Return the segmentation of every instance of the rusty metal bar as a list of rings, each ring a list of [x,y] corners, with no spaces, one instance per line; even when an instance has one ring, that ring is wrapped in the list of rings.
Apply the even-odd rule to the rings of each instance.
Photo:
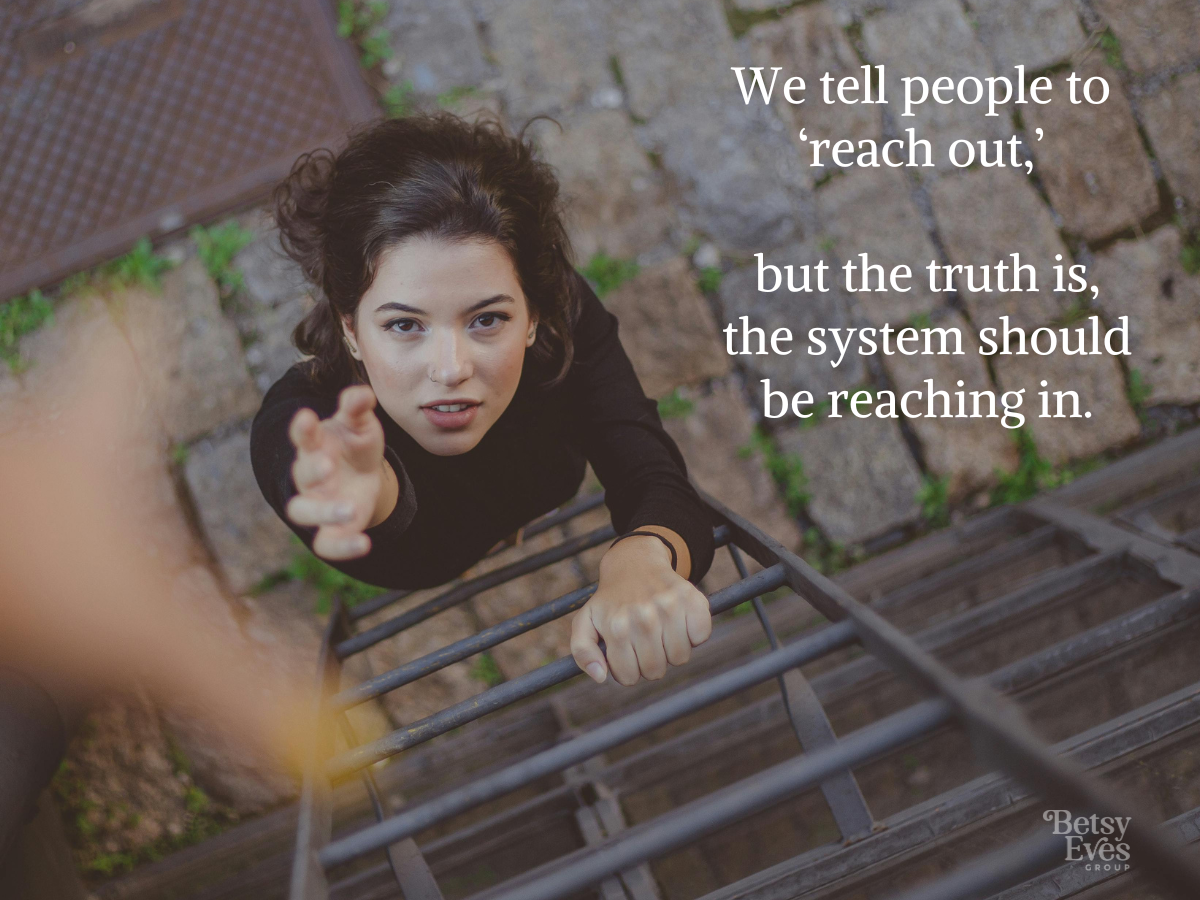
[[[844,687],[879,670],[878,663],[933,693],[933,697],[837,740],[811,684],[783,684],[784,707],[799,734],[824,722],[827,744],[634,827],[614,830],[588,819],[605,838],[477,895],[473,900],[554,900],[602,882],[811,787],[954,719],[964,726],[980,758],[1062,808],[1133,818],[1127,836],[1136,860],[1158,885],[1189,898],[1200,892],[1200,868],[1128,801],[1099,788],[1082,766],[1099,762],[1078,738],[1051,748],[1036,738],[1015,704],[995,691],[998,686],[1016,687],[1087,660],[1100,658],[1193,616],[1200,604],[1200,562],[1184,551],[1118,528],[1106,520],[1041,499],[1026,505],[1021,527],[1031,531],[950,569],[975,572],[1030,551],[1061,545],[1055,559],[1068,565],[911,638],[758,529],[702,492],[704,500],[724,523],[739,573],[746,576],[738,547],[765,568],[709,598],[714,614],[750,599],[773,649],[745,664],[693,684],[565,742],[325,845],[314,857],[321,874],[545,776],[598,756],[605,750],[745,688],[783,674],[837,646],[860,640],[875,657],[848,664],[817,679]],[[978,679],[963,679],[932,657],[930,650],[1037,608],[1107,572],[1134,565],[1182,588]],[[574,676],[579,668],[569,656],[327,761],[327,783]],[[915,896],[953,898],[1004,888],[1052,865],[1045,841],[1012,844],[928,886]],[[760,595],[785,583],[835,624],[789,645],[780,646]],[[365,700],[440,668],[438,660],[464,653],[480,635],[379,676],[395,681],[355,687],[338,695],[338,702]],[[1196,722],[1195,696],[1148,719],[1126,726],[1108,752],[1155,740],[1185,712]],[[886,833],[868,833],[842,850],[876,856],[902,836],[892,817]],[[890,593],[886,605],[920,595],[949,576],[946,569]],[[480,650],[530,629],[520,625],[526,614],[500,624]],[[639,754],[595,774],[605,782],[643,757]],[[532,611],[542,617],[556,604],[582,604],[587,599],[567,595]],[[496,583],[532,570],[527,559],[504,569]],[[454,598],[472,583],[467,581],[430,602]],[[1016,805],[1022,789],[1009,787],[1003,804]],[[729,728],[737,713],[699,729]],[[978,782],[1001,785],[1004,780],[994,774]],[[806,687],[812,703],[796,703]],[[944,796],[965,796],[968,785]],[[1097,555],[1077,561],[1089,546]],[[959,826],[947,819],[945,835]],[[1056,756],[1075,752],[1078,762]]]
[[[581,608],[590,598],[597,585],[593,583],[569,593],[395,668],[375,676],[341,692],[330,701],[333,707],[339,709],[348,708],[389,692],[520,635]],[[728,530],[722,527],[714,530],[714,540],[718,547],[728,542]]]
[[[605,495],[603,491],[589,496],[539,518],[521,531],[522,540],[528,539],[602,505]],[[387,607],[414,592],[412,590],[404,589],[389,592],[358,604],[347,612],[351,621],[358,621]],[[507,539],[502,545],[489,552],[485,558],[489,558],[515,545]]]
[[[1099,788],[1081,769],[1057,757],[1034,735],[1015,704],[979,680],[963,681],[873,610],[859,602],[768,535],[709,496],[701,494],[731,527],[734,541],[763,565],[784,564],[792,587],[834,621],[851,620],[865,646],[893,668],[949,701],[972,737],[978,755],[992,765],[1008,771],[1062,807],[1092,810],[1104,816],[1130,816],[1129,842],[1155,883],[1184,897],[1200,892],[1200,867],[1148,824],[1145,816],[1128,799],[1114,800],[1112,787]],[[1038,514],[1051,515],[1058,511],[1044,503]],[[1105,544],[1112,535],[1104,533]],[[1140,540],[1131,534],[1131,543]]]
[[[402,812],[388,821],[336,842],[325,849],[323,860],[330,866],[342,863],[405,835],[413,835],[438,822],[516,789],[543,776],[566,768],[680,717],[770,678],[776,674],[854,642],[854,631],[848,624],[828,627],[817,634],[767,654],[726,673],[688,687],[635,713],[617,720],[425,803]]]
[[[416,745],[505,706],[582,674],[573,657],[567,656],[506,682],[394,732],[389,735],[330,760],[327,770],[332,778],[336,779]],[[715,593],[709,598],[711,607],[715,613],[731,608],[754,594],[779,586],[784,577],[783,568],[768,568],[750,578]]]
[[[362,651],[443,611],[464,602],[485,590],[569,557],[603,543],[616,535],[611,525],[606,525],[587,534],[569,539],[554,547],[468,580],[412,609],[356,635],[341,640],[334,649],[341,660]]]
[[[858,765],[921,736],[951,720],[952,704],[944,699],[930,699],[852,733],[830,747],[786,761],[626,831],[597,848],[584,849],[476,896],[478,900],[555,900],[586,887],[612,873],[675,849],[730,823],[767,808],[814,785],[835,772]]]

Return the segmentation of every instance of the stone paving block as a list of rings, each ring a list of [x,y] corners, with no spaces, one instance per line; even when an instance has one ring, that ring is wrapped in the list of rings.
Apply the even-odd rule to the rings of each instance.
[[[606,4],[595,0],[506,0],[477,4],[477,12],[487,20],[488,43],[502,74],[508,115],[517,125],[535,114],[560,112],[584,105],[596,108],[616,108],[622,104],[621,92],[609,63],[609,33]]]
[[[750,58],[750,51],[736,48],[717,0],[664,0],[650,4],[623,0],[612,9],[613,48],[620,64],[630,111],[644,123],[636,131],[643,146],[660,154],[665,168],[678,180],[693,227],[709,235],[724,248],[751,252],[762,244],[780,244],[798,232],[798,216],[810,179],[786,126],[773,107],[743,103],[730,67]]]
[[[1069,103],[1068,71],[1052,75],[1052,95],[1057,101],[1043,106],[1032,104],[1025,111],[1027,134],[1039,127],[1044,130],[1044,139],[1031,143],[1036,169],[1056,210],[1062,215],[1066,229],[1092,241],[1136,224],[1158,209],[1158,194],[1151,166],[1144,150],[1127,97],[1121,85],[1119,74],[1094,56],[1076,69],[1083,80],[1100,75],[1109,82],[1111,95],[1103,105]]]
[[[189,442],[226,422],[255,413],[261,399],[245,363],[237,329],[221,310],[217,288],[198,258],[192,256],[163,277],[163,294],[133,288],[109,299],[114,317],[129,337],[169,436],[176,442]]]
[[[1185,197],[1192,205],[1200,205],[1200,135],[1200,71],[1178,77],[1157,93],[1139,100],[1139,109],[1144,126],[1169,185],[1175,194]]]
[[[440,0],[436,3],[429,3],[424,0],[390,0],[388,15],[384,23],[389,31],[394,57],[384,63],[385,72],[394,85],[410,81],[417,92],[429,96],[442,94],[454,88],[478,84],[487,77],[489,70],[471,14],[463,0]]]
[[[851,326],[851,301],[837,283],[839,273],[838,260],[809,241],[764,253],[764,262],[778,266],[784,273],[780,289],[769,293],[758,291],[758,261],[725,274],[718,292],[724,317],[718,324],[723,348],[727,341],[723,331],[727,324],[735,325],[735,350],[741,350],[738,340],[742,316],[747,316],[750,326],[764,329],[767,355],[739,355],[733,358],[746,370],[752,393],[762,394],[761,379],[770,379],[772,389],[793,393],[806,389],[816,397],[834,390],[850,388],[867,380],[862,356],[848,354],[839,366],[833,367],[831,358],[808,354],[808,332],[813,327],[844,328]],[[796,283],[800,283],[804,264],[813,267],[822,260],[827,263],[826,283],[830,291],[792,294],[788,289],[785,266],[791,265]],[[777,328],[788,328],[793,338],[791,354],[770,353],[770,338]]]
[[[747,254],[803,236],[803,211],[809,206],[811,177],[783,123],[772,107],[743,104],[739,95],[732,97],[726,84],[720,92],[667,110],[638,130],[642,144],[660,154],[664,167],[679,183],[688,225],[710,237],[722,248]]]
[[[231,589],[243,593],[267,575],[286,567],[293,557],[292,533],[262,497],[251,467],[249,438],[250,426],[247,421],[225,435],[201,440],[190,447],[185,467],[186,481],[207,539]]]
[[[616,257],[631,258],[666,241],[675,218],[662,179],[637,141],[627,115],[621,110],[588,110],[559,117],[562,132],[552,123],[541,119],[529,131],[557,172],[567,204],[566,222],[578,258],[584,262],[600,251]]]
[[[783,118],[790,123],[794,134],[805,128],[808,139],[848,139],[856,142],[865,139],[880,140],[882,128],[881,106],[860,104],[850,105],[824,103],[821,76],[828,71],[836,81],[847,76],[862,77],[861,64],[834,11],[824,4],[812,4],[791,9],[782,20],[764,22],[753,27],[745,37],[751,49],[755,65],[764,66],[763,77],[769,85],[772,67],[781,67],[772,100]],[[800,105],[789,104],[784,98],[783,86],[793,76],[803,77],[806,88],[802,95],[806,101]],[[811,148],[797,142],[805,165],[811,163]]]
[[[234,258],[234,265],[242,274],[244,286],[238,295],[232,316],[241,335],[246,361],[259,392],[264,393],[302,356],[292,342],[291,333],[313,306],[309,285],[302,271],[283,251],[279,241],[279,232],[265,212],[256,225],[260,235]]]
[[[1117,316],[1128,315],[1131,356],[1127,358],[1129,369],[1138,370],[1150,389],[1149,403],[1191,403],[1200,402],[1200,313],[1200,277],[1188,274],[1180,265],[1181,237],[1175,226],[1164,226],[1145,238],[1117,243],[1097,257],[1090,279],[1100,287],[1099,302],[1109,322],[1116,325]]]
[[[1123,61],[1131,70],[1145,72],[1173,67],[1200,57],[1200,3],[1195,0],[1095,0],[1094,6],[1107,22],[1120,42]]]
[[[670,393],[676,386],[695,383],[728,374],[732,364],[719,337],[713,316],[685,260],[679,256],[646,269],[605,297],[605,306],[618,318],[621,341],[648,396],[658,398]]]
[[[284,251],[281,245],[279,231],[269,219],[269,213],[264,212],[258,225],[258,236],[234,257],[233,266],[241,274],[243,282],[242,299],[255,307],[274,307],[309,292],[310,286],[302,270]]]
[[[1137,437],[1141,427],[1127,399],[1123,374],[1115,358],[1109,355],[1069,356],[1057,351],[1047,356],[997,355],[993,357],[993,368],[1001,391],[1024,390],[1021,411],[1041,455],[1056,465],[1093,455],[1107,449],[1117,447]],[[1079,396],[1080,418],[1041,418],[1042,398],[1037,395],[1043,390],[1048,391],[1049,411],[1053,414],[1056,410],[1054,391],[1074,390]],[[1068,416],[1073,411],[1069,396],[1064,402],[1064,411]],[[1083,320],[1075,324],[1090,333],[1090,320]]]
[[[733,39],[719,0],[616,0],[610,5],[613,49],[618,58],[631,113],[649,121],[666,110],[711,92],[737,92],[737,83],[728,66],[736,65]]]
[[[936,418],[909,418],[909,423],[921,444],[927,468],[935,476],[948,478],[948,493],[953,500],[995,482],[995,470],[1012,471],[1017,461],[1015,445],[996,418]],[[963,355],[885,355],[880,357],[898,396],[907,391],[920,391],[926,399],[929,389],[925,379],[933,379],[933,388],[950,394],[951,411],[958,411],[956,392],[964,390],[967,413],[973,410],[970,392],[993,390],[987,369],[970,325],[959,313],[949,312],[932,323],[934,327],[957,328],[962,336]],[[939,397],[933,409],[939,413],[944,411]],[[983,399],[979,408],[986,413],[990,407]]]
[[[746,456],[741,449],[750,445],[754,424],[736,377],[713,383],[711,394],[694,398],[692,410],[686,415],[664,420],[665,428],[678,445],[687,463],[689,474],[699,487],[724,505],[758,525],[790,549],[798,551],[802,541],[797,523],[788,512],[772,479],[758,455]],[[727,550],[719,548],[711,568],[702,585],[707,590],[715,590],[732,583],[739,577]],[[757,571],[761,567],[743,555],[750,572]]]
[[[923,267],[939,255],[927,235],[918,212],[910,197],[907,183],[902,175],[891,169],[863,169],[835,177],[817,192],[817,210],[822,227],[834,241],[837,255],[842,261],[851,260],[860,268],[860,253],[867,252],[872,264],[881,264],[887,274],[894,266],[905,264],[912,270],[911,291],[857,292],[856,302],[863,315],[873,323],[900,325],[916,314],[929,312],[939,304],[939,297],[928,290],[928,279]],[[844,273],[839,265],[837,272],[837,284],[844,285]],[[861,271],[854,277],[861,282]]]
[[[1086,38],[1071,0],[968,0],[968,5],[975,18],[980,39],[987,46],[1000,72],[1011,74],[1014,66],[1025,65],[1027,73],[1036,72],[1066,60],[1085,43]]]
[[[876,418],[864,419],[844,417],[824,420],[817,427],[785,429],[776,435],[781,452],[797,454],[803,463],[810,499],[807,507],[809,515],[830,540],[846,544],[859,543],[916,519],[921,512],[915,498],[921,486],[921,475],[894,420]]]
[[[1027,177],[1010,169],[983,168],[941,177],[930,188],[930,196],[945,250],[951,264],[992,268],[1001,260],[1011,267],[1005,285],[1013,286],[1012,253],[1019,253],[1021,265],[1030,264],[1035,267],[1037,292],[998,292],[994,269],[991,292],[971,292],[965,272],[955,274],[955,285],[978,325],[1002,315],[1010,316],[1011,324],[1029,328],[1049,323],[1060,314],[1069,301],[1068,294],[1054,292],[1056,255],[1065,268],[1073,264],[1068,250],[1061,239],[1050,212]],[[939,282],[944,286],[944,273],[938,273]]]
[[[259,391],[264,394],[291,366],[304,357],[292,341],[293,330],[313,307],[313,299],[305,294],[280,303],[276,306],[258,309],[253,314],[254,333],[259,339],[248,345],[245,352],[245,359]]]
[[[987,52],[974,34],[960,4],[955,0],[921,0],[892,11],[869,17],[863,22],[863,37],[869,62],[886,66],[889,107],[901,132],[910,127],[916,128],[916,137],[931,140],[935,165],[949,169],[946,155],[952,142],[957,139],[978,140],[1007,138],[1011,133],[1004,115],[993,118],[986,117],[986,105],[970,106],[956,102],[946,105],[929,102],[914,110],[914,116],[904,117],[902,77],[923,76],[931,85],[937,77],[948,76],[956,81],[968,75],[983,79],[995,73]]]

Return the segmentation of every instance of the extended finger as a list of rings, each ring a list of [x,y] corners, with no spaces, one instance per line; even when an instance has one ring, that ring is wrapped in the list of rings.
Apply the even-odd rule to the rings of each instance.
[[[302,491],[312,487],[329,477],[334,472],[334,464],[327,454],[320,452],[300,452],[293,464],[292,473],[297,489]]]
[[[632,643],[641,675],[650,680],[658,680],[666,674],[667,661],[663,641],[663,632],[660,614],[654,606],[640,605],[633,610],[634,624]]]
[[[631,686],[639,680],[639,670],[638,659],[632,643],[633,628],[627,614],[622,611],[613,615],[599,630],[606,643],[605,651],[609,668],[617,682],[624,686]]]
[[[579,667],[598,683],[603,683],[607,676],[607,667],[604,655],[598,644],[600,636],[591,619],[590,609],[585,607],[574,616],[571,626],[571,640],[570,645],[572,654]]]
[[[339,396],[339,405],[335,417],[352,431],[361,431],[368,427],[374,417],[373,410],[376,403],[376,397],[371,387],[367,385],[353,385],[342,390]]]
[[[319,529],[314,539],[312,549],[317,556],[331,560],[346,560],[361,557],[369,552],[371,545],[370,540],[365,534],[337,526],[324,526]]]
[[[320,499],[297,494],[288,502],[286,511],[289,519],[298,525],[315,526],[345,524],[353,519],[354,509],[352,505],[344,501]]]
[[[322,437],[319,418],[315,411],[307,407],[299,410],[294,414],[289,426],[289,438],[299,451],[316,451],[320,446]]]

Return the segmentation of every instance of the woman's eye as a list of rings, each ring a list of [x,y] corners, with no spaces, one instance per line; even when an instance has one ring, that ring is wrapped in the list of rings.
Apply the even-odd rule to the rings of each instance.
[[[420,328],[418,321],[411,319],[399,319],[388,323],[387,330],[403,333],[410,333]]]
[[[487,312],[476,317],[475,322],[483,328],[492,328],[507,320],[509,317],[503,313]]]

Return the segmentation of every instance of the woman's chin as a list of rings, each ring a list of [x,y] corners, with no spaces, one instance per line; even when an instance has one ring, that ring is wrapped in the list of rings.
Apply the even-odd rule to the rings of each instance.
[[[427,452],[439,456],[452,456],[467,453],[479,443],[485,432],[478,429],[474,428],[460,431],[449,431],[438,433],[430,433],[426,430],[417,437],[417,441]]]

